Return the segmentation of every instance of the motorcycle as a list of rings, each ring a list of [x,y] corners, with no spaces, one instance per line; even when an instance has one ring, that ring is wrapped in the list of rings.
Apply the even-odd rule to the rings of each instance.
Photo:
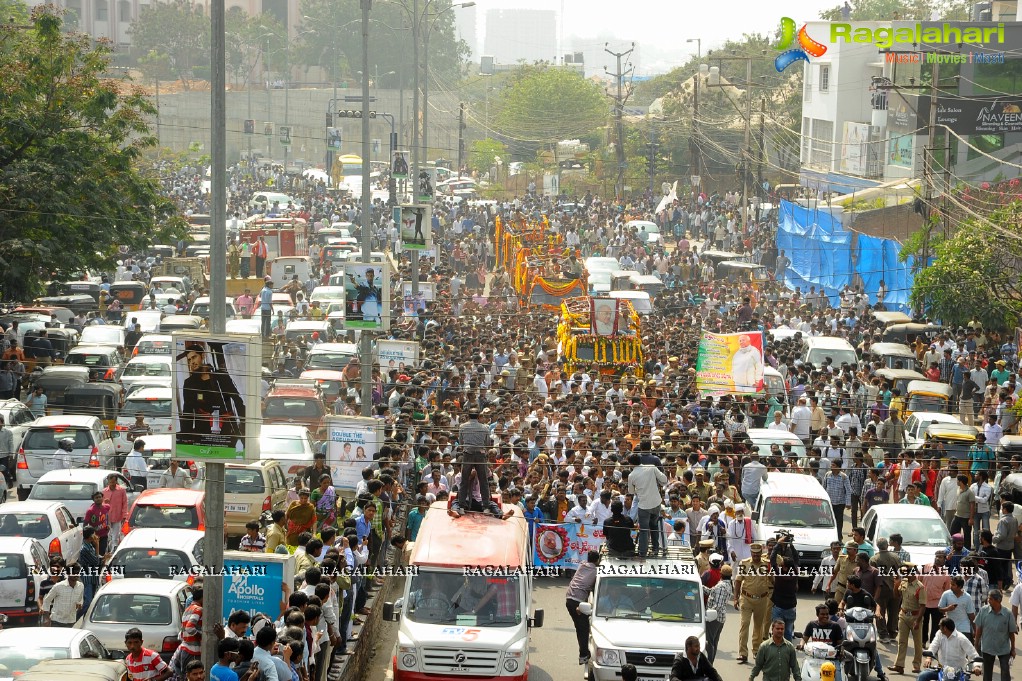
[[[804,642],[802,649],[805,655],[801,668],[801,681],[822,681],[821,668],[824,663],[830,661],[836,667],[839,663],[837,659],[838,651],[831,645],[825,642],[817,641]],[[793,634],[796,639],[803,639],[803,634],[797,632]]]
[[[957,668],[937,663],[938,677],[938,681],[969,681],[970,671],[965,668]],[[928,650],[923,651],[923,657],[936,661],[934,654]],[[982,668],[974,666],[970,674],[979,675],[982,673]],[[972,659],[973,664],[980,663],[982,659],[981,655]]]
[[[844,644],[845,678],[849,681],[867,681],[875,665],[877,653],[877,632],[874,622],[874,612],[868,609],[860,607],[854,607],[845,611],[846,633]]]

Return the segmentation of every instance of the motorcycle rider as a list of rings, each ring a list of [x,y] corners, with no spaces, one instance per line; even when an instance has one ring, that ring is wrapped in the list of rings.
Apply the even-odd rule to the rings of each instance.
[[[858,575],[853,575],[848,578],[846,595],[841,605],[841,610],[845,612],[855,607],[862,607],[874,613],[876,609],[876,603],[871,594],[862,588],[862,578]],[[880,649],[876,649],[874,668],[880,681],[888,681],[880,655]]]
[[[839,624],[831,620],[829,607],[825,604],[819,604],[815,607],[817,618],[806,625],[803,635],[797,646],[799,650],[803,649],[806,642],[820,642],[827,643],[835,648],[836,656],[832,661],[835,667],[835,674],[834,681],[841,681],[841,667],[840,660],[843,637],[841,628]]]
[[[982,667],[977,663],[972,662],[978,655],[974,646],[964,634],[956,630],[955,622],[950,617],[943,617],[940,622],[937,633],[929,645],[927,650],[935,656],[937,661],[941,665],[963,670],[971,666],[973,675],[978,675],[982,673]],[[939,674],[937,669],[931,667],[933,658],[927,657],[923,660],[925,668],[917,677],[916,681],[937,681]]]

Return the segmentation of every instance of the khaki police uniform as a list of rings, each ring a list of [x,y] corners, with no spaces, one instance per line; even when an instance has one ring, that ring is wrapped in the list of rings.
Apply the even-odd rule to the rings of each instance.
[[[735,576],[735,596],[738,601],[741,620],[739,636],[739,657],[747,660],[749,656],[748,641],[751,621],[753,627],[752,656],[756,656],[763,638],[763,633],[769,625],[769,617],[771,610],[771,602],[770,598],[773,588],[773,580],[769,573],[769,563],[763,558],[763,544],[756,543],[751,546],[753,556],[739,562]],[[758,563],[753,562],[758,558]]]
[[[898,630],[898,652],[895,666],[903,670],[907,653],[908,639],[911,634],[913,646],[913,671],[917,672],[921,667],[923,646],[921,621],[926,607],[926,589],[919,579],[911,582],[904,578],[900,587],[901,607]],[[906,563],[904,567],[915,567],[911,564]]]
[[[856,565],[855,559],[849,556],[846,552],[839,556],[834,568],[833,579],[830,589],[834,592],[834,597],[839,604],[843,601],[847,588],[847,582],[848,578],[855,573]],[[857,549],[858,545],[851,541],[845,548],[853,547]]]

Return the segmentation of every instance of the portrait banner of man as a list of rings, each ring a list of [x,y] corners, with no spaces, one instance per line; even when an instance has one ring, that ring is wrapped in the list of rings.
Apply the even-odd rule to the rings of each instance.
[[[173,379],[174,457],[193,460],[230,461],[259,460],[257,431],[260,412],[258,397],[261,349],[258,339],[211,336],[190,332],[175,336]]]
[[[763,332],[719,334],[704,331],[699,343],[696,367],[697,388],[704,394],[718,395],[731,394],[754,394],[762,391],[764,379]]]
[[[619,317],[619,300],[611,298],[590,298],[591,307],[590,314],[592,334],[598,336],[613,336],[618,334],[621,321]]]
[[[400,210],[400,218],[398,222],[399,232],[403,250],[409,251],[414,250],[422,251],[429,250],[432,246],[431,221],[431,207],[427,205],[401,205]]]
[[[346,263],[344,280],[345,294],[345,309],[344,330],[387,331],[390,325],[390,273],[386,263]]]

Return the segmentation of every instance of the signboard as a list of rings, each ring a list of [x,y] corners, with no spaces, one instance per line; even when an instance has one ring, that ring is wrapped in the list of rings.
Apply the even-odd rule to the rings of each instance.
[[[870,125],[865,123],[846,122],[844,126],[841,155],[841,171],[856,175],[862,175],[866,173],[868,157],[868,148]]]
[[[173,396],[172,413],[174,427],[173,458],[201,461],[255,461],[259,460],[258,443],[258,426],[260,419],[260,384],[262,348],[257,336],[213,336],[200,332],[191,331],[174,334],[174,363],[172,377]]]
[[[435,189],[428,171],[424,170],[419,172],[419,178],[416,187],[415,199],[417,202],[424,203],[432,202],[434,198],[434,193]]]
[[[225,551],[224,556],[224,577],[222,609],[222,624],[226,626],[229,616],[234,612],[241,610],[253,617],[259,613],[264,613],[276,619],[281,613],[281,602],[286,592],[282,590],[282,584],[294,585],[295,559],[291,554],[255,553],[236,551]]]
[[[764,372],[763,349],[763,332],[716,334],[704,331],[699,342],[696,369],[696,378],[697,388],[704,394],[716,395],[731,394],[749,394],[758,392],[763,388]]]
[[[914,162],[914,149],[916,130],[919,126],[917,121],[924,120],[920,116],[919,109],[920,99],[916,96],[906,96],[892,89],[888,94],[888,143],[886,164],[905,168],[913,168]]]
[[[413,317],[426,310],[426,302],[433,302],[435,299],[435,286],[433,282],[419,282],[419,290],[417,296],[413,296],[412,291],[412,283],[405,280],[402,284],[403,310],[403,314],[409,317]]]
[[[279,140],[281,145],[287,147],[291,146],[291,126],[279,126]]]
[[[410,251],[426,251],[432,247],[432,235],[431,230],[432,222],[431,207],[427,205],[401,205],[399,214],[398,227],[403,250]],[[395,209],[395,215],[399,211]]]
[[[390,325],[390,273],[386,263],[370,263],[346,262],[344,269],[345,307],[344,330],[387,331]]]
[[[244,122],[244,134],[249,135],[254,134],[255,130],[255,119],[245,119]]]
[[[1018,133],[1022,131],[1022,97],[1014,96],[1007,96],[999,98],[938,98],[937,103],[936,122],[938,126],[945,125],[955,132],[962,135]]]
[[[403,150],[394,150],[392,158],[391,176],[396,179],[406,179],[409,175],[408,152]]]
[[[275,124],[272,122],[264,122],[264,135],[268,138],[272,137],[274,133],[275,128]]]
[[[327,138],[328,148],[337,151],[341,150],[342,144],[342,129],[338,127],[327,127]]]
[[[327,464],[330,468],[334,487],[340,490],[354,490],[362,478],[362,470],[368,466],[372,465],[379,448],[380,438],[379,426],[381,422],[373,418],[333,416],[327,419]]]
[[[534,557],[534,565],[539,566],[576,570],[578,566],[586,561],[588,552],[592,550],[599,551],[605,541],[602,528],[597,526],[578,523],[555,524],[537,523],[535,527],[535,535],[533,543]]]
[[[377,361],[383,373],[389,375],[390,370],[396,370],[400,373],[404,373],[408,369],[413,369],[418,366],[420,351],[419,342],[394,340],[379,340],[376,345],[377,353]]]

